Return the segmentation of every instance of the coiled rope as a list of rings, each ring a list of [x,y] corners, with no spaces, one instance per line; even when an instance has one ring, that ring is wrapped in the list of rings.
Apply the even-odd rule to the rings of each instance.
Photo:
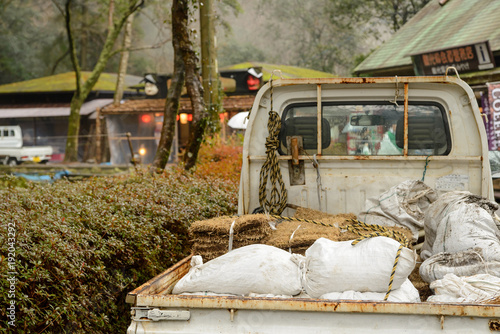
[[[287,204],[287,192],[282,177],[277,154],[277,150],[279,146],[279,141],[278,137],[281,127],[281,119],[277,112],[272,110],[273,108],[273,94],[272,77],[270,81],[271,99],[271,105],[269,113],[268,128],[269,134],[266,140],[265,146],[266,148],[266,160],[263,165],[260,172],[259,203],[266,213],[277,215],[281,215]],[[267,189],[268,177],[271,187],[271,192],[268,200]]]

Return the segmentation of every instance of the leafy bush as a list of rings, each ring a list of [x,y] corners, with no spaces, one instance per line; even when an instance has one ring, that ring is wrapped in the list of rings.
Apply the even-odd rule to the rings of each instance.
[[[238,136],[234,136],[224,140],[217,136],[209,139],[200,147],[198,159],[198,164],[195,171],[195,174],[200,176],[209,175],[216,175],[234,184],[239,184],[240,174],[242,163],[242,138]]]
[[[0,187],[0,236],[0,275],[0,301],[2,305],[10,305],[11,301],[15,301],[15,331],[29,333],[124,333],[130,321],[130,307],[124,303],[126,294],[189,254],[188,226],[192,221],[236,213],[237,197],[237,184],[207,173],[202,176],[183,172],[179,169],[172,169],[160,175],[150,175],[144,171],[116,177],[97,177],[74,183],[64,180],[49,184],[26,183],[26,188]],[[14,329],[7,325],[9,310],[2,306],[0,315],[5,325],[0,326],[0,333]],[[9,247],[15,250],[15,263],[8,258]],[[15,233],[14,240],[7,238],[8,232]],[[16,277],[17,281],[11,286],[10,277]],[[9,295],[15,289],[15,298]]]

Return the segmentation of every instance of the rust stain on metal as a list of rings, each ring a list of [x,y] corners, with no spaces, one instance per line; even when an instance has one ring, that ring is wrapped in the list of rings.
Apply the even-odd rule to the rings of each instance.
[[[159,293],[165,290],[170,293],[174,283],[181,277],[185,275],[189,269],[189,264],[191,260],[192,254],[182,260],[159,275],[148,281],[128,294],[126,298],[126,302],[132,304],[136,302],[137,295],[142,294],[154,295]]]
[[[284,79],[280,79],[273,81],[273,87],[307,84],[359,84],[382,83],[396,83],[394,82],[405,83],[417,82],[442,83],[454,84],[462,81],[454,77],[440,76],[421,76],[417,77],[360,77],[338,78],[302,78]]]
[[[298,139],[297,137],[293,137],[292,139],[291,137],[291,142],[292,160],[292,165],[299,165],[299,152]]]
[[[372,302],[354,301],[334,301],[319,299],[275,298],[255,297],[220,296],[169,295],[137,295],[139,306],[162,307],[212,308],[221,309],[236,309],[270,310],[293,311],[322,312],[357,313],[380,313],[403,314],[413,314],[480,317],[496,317],[500,311],[500,305],[473,305],[413,303]]]
[[[489,323],[489,327],[490,331],[500,331],[500,319],[490,319]]]
[[[357,160],[370,160],[370,156],[364,155],[360,155],[358,156],[354,156],[354,159]]]

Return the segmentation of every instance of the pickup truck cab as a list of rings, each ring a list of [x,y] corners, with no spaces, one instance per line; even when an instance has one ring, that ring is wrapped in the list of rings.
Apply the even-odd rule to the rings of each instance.
[[[52,146],[24,146],[23,143],[22,131],[20,126],[0,126],[0,164],[14,166],[24,162],[45,163],[51,159],[53,152]]]
[[[475,97],[470,87],[457,77],[438,76],[434,77],[337,78],[319,79],[275,79],[262,87],[255,98],[245,134],[238,209],[240,215],[252,214],[256,209],[272,213],[276,207],[265,200],[273,192],[271,183],[267,183],[264,201],[259,188],[266,163],[275,153],[283,188],[277,187],[278,198],[286,190],[285,209],[277,214],[293,216],[293,205],[335,214],[344,213],[358,214],[365,209],[365,200],[378,196],[403,181],[421,179],[439,194],[455,190],[464,190],[494,201],[485,130]],[[132,305],[132,320],[127,333],[415,333],[489,333],[500,330],[500,305],[419,302],[407,303],[349,300],[330,300],[310,298],[284,298],[187,295],[171,295],[174,285],[190,269],[190,258],[187,258],[128,294],[126,301]],[[274,130],[280,132],[272,138]]]

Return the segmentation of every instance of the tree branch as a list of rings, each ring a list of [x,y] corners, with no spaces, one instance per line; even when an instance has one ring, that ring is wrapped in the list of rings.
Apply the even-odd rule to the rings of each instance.
[[[155,49],[159,48],[166,43],[171,41],[172,40],[168,39],[161,42],[148,46],[133,48],[124,48],[115,50],[112,52],[112,56],[113,56],[119,53],[129,51],[127,52],[131,52],[149,49]]]
[[[64,18],[65,16],[65,12],[63,8],[54,0],[52,0],[52,2],[60,12],[63,16]]]
[[[67,36],[68,37],[69,49],[74,70],[75,70],[76,80],[76,94],[79,95],[81,94],[81,71],[77,56],[75,43],[74,41],[73,34],[71,28],[71,9],[70,11],[71,0],[67,0],[65,6],[65,20]]]
[[[54,75],[55,72],[57,67],[62,60],[70,53],[68,48],[58,59],[57,59],[50,73],[52,74],[50,75]]]
[[[83,93],[88,94],[97,81],[99,77],[111,56],[117,53],[111,51],[119,34],[126,21],[130,15],[140,8],[143,3],[143,0],[138,1],[136,0],[131,0],[131,5],[126,12],[121,15],[119,19],[112,25],[108,31],[104,45],[97,62],[92,72],[89,77],[85,82],[83,86]]]

